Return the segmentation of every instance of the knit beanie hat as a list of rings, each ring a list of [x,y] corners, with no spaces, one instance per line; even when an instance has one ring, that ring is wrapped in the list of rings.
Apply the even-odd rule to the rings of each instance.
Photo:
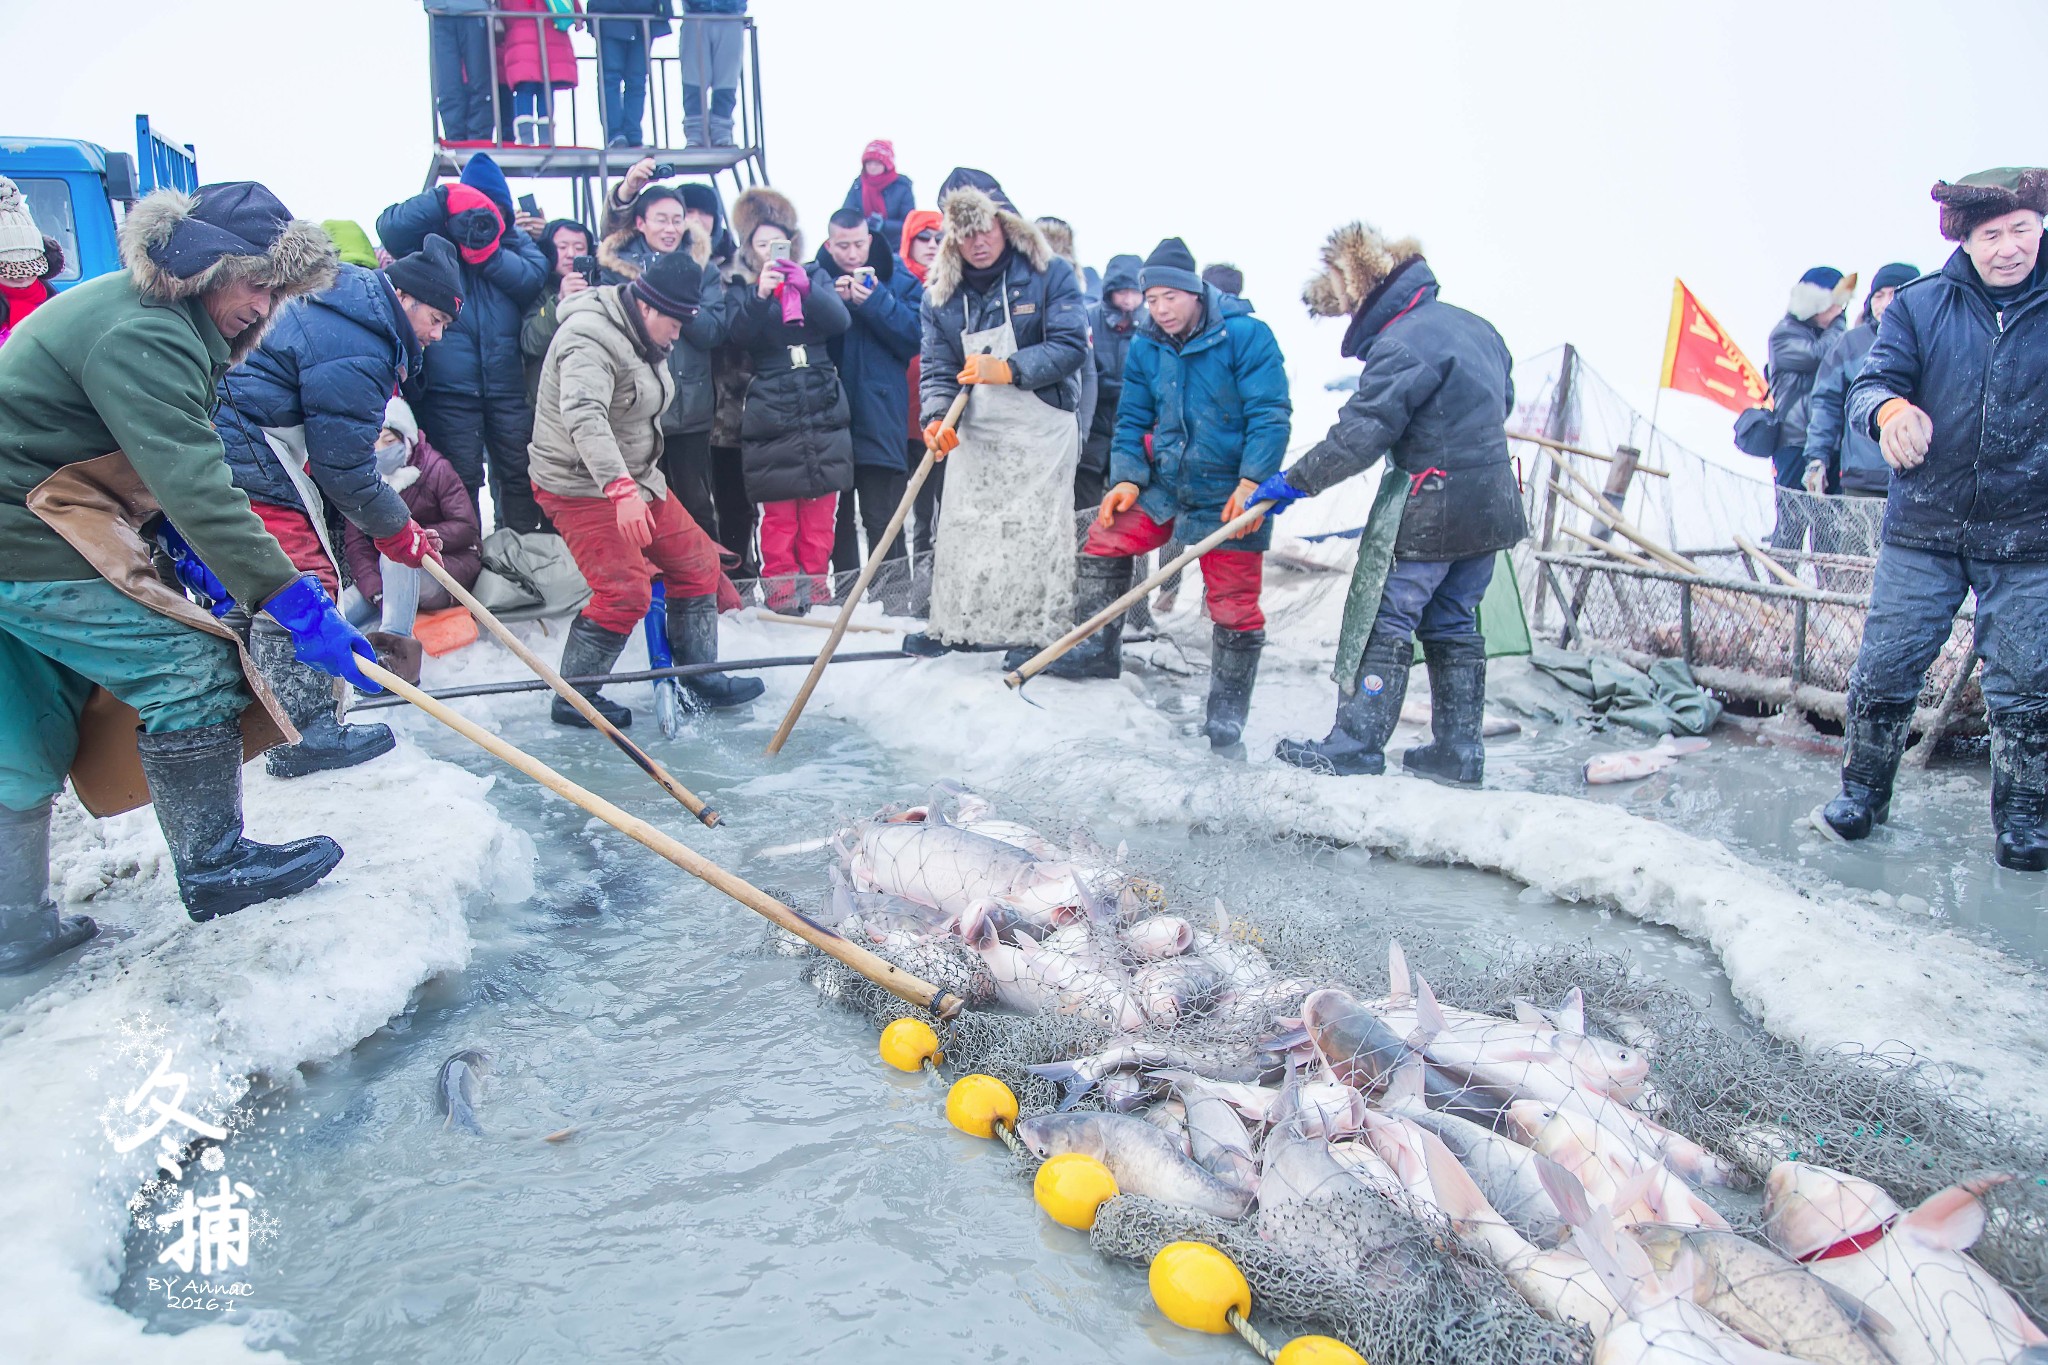
[[[510,186],[502,170],[491,156],[482,152],[471,156],[464,166],[459,178],[461,183],[483,193],[497,205],[508,221],[513,217],[513,201]]]
[[[449,241],[439,235],[429,234],[419,251],[393,261],[384,270],[393,288],[454,318],[461,311],[463,282],[456,249]]]
[[[1846,277],[1839,270],[1825,266],[1817,266],[1806,271],[1792,289],[1788,303],[1788,311],[1792,317],[1802,321],[1810,320],[1837,303],[1845,305],[1853,295],[1857,277],[1852,274]]]
[[[381,427],[399,433],[408,448],[417,441],[419,433],[418,423],[414,413],[404,398],[393,396],[387,403]]]
[[[894,173],[896,169],[896,160],[892,141],[884,139],[875,139],[864,147],[861,160],[864,168],[865,162],[872,160],[882,162],[886,173]]]
[[[658,255],[641,275],[627,286],[627,293],[656,311],[674,319],[687,321],[697,313],[701,292],[703,269],[685,250]]]
[[[1243,272],[1232,264],[1218,262],[1202,269],[1201,277],[1205,283],[1213,285],[1222,293],[1234,296],[1242,295],[1244,280]]]
[[[1921,272],[1914,265],[1903,263],[1891,263],[1880,268],[1874,275],[1870,285],[1870,292],[1874,293],[1887,289],[1894,289],[1919,277]]]
[[[674,191],[686,211],[700,212],[710,217],[715,225],[721,223],[723,216],[717,194],[711,186],[702,183],[690,182],[677,186]]]
[[[1191,252],[1179,237],[1171,237],[1162,240],[1145,260],[1140,276],[1141,288],[1167,287],[1194,294],[1203,294],[1206,286],[1196,271],[1196,262]]]
[[[2002,167],[1966,176],[1956,182],[1937,182],[1929,194],[1941,207],[1939,230],[1947,240],[1962,242],[1983,222],[2025,208],[2048,217],[2048,169],[2033,167]]]
[[[22,278],[31,278],[41,274],[44,263],[44,237],[34,220],[25,196],[14,182],[0,176],[0,268],[13,265],[33,267],[32,272]]]

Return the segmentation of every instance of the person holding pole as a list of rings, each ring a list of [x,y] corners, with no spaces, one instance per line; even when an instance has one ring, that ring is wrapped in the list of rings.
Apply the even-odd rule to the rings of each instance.
[[[1241,514],[1262,482],[1278,471],[1291,431],[1291,406],[1282,354],[1270,330],[1243,305],[1199,279],[1193,255],[1179,238],[1167,238],[1146,259],[1138,277],[1147,313],[1125,359],[1108,471],[1111,480],[1076,566],[1076,621],[1085,621],[1131,590],[1135,557],[1164,546],[1177,532],[1190,541]],[[1265,638],[1260,596],[1264,552],[1272,531],[1263,518],[1200,559],[1213,627],[1213,657],[1204,733],[1217,750],[1239,743]],[[1114,677],[1120,673],[1122,620],[1117,619],[1043,670],[1067,678]],[[1014,670],[1034,651],[1026,649],[1005,661]]]
[[[1484,318],[1440,301],[1438,281],[1412,238],[1389,242],[1377,229],[1355,222],[1334,232],[1323,250],[1323,269],[1303,290],[1311,316],[1351,318],[1341,352],[1364,362],[1359,384],[1327,436],[1289,469],[1266,481],[1252,498],[1287,503],[1318,493],[1386,458],[1390,460],[1363,535],[1339,641],[1337,715],[1331,733],[1322,741],[1282,740],[1276,756],[1299,767],[1345,775],[1383,773],[1385,747],[1401,712],[1418,635],[1430,678],[1433,742],[1404,753],[1403,767],[1423,775],[1472,784],[1482,780],[1486,652],[1475,614],[1494,572],[1496,555],[1525,536],[1527,528],[1503,423],[1514,407],[1511,357],[1501,336]]]
[[[584,290],[561,304],[559,328],[544,361],[530,459],[537,500],[557,526],[593,594],[570,628],[559,671],[568,678],[608,673],[652,603],[652,577],[665,581],[667,634],[677,663],[712,663],[717,657],[718,548],[669,491],[660,466],[664,440],[661,418],[676,392],[666,357],[699,307],[703,268],[683,252],[660,255],[632,282]],[[743,706],[765,690],[761,681],[708,673],[684,680],[683,694],[703,709]],[[631,711],[598,696],[599,684],[578,688],[616,728],[630,725]],[[588,728],[589,724],[571,703],[557,697],[550,716],[558,724]]]

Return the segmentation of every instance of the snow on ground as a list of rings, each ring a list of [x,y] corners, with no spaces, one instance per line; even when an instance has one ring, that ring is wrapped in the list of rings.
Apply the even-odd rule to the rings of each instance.
[[[169,858],[151,810],[93,822],[68,796],[60,803],[53,840],[53,893],[67,911],[93,914],[103,928],[100,940],[12,989],[46,988],[13,1005],[0,1024],[0,1128],[6,1135],[8,1181],[0,1187],[0,1222],[10,1229],[8,1255],[0,1259],[0,1300],[11,1305],[5,1359],[56,1362],[219,1362],[282,1358],[243,1346],[243,1327],[217,1322],[177,1335],[144,1335],[141,1323],[108,1301],[123,1267],[126,1202],[152,1174],[152,1146],[118,1156],[101,1119],[146,1077],[164,1047],[193,1082],[187,1108],[215,1120],[259,1078],[285,1079],[296,1067],[342,1054],[405,1007],[415,987],[437,973],[460,970],[470,955],[463,903],[481,893],[515,901],[530,894],[531,841],[498,818],[487,797],[492,781],[424,755],[403,740],[397,752],[356,770],[286,783],[267,778],[259,764],[245,768],[248,833],[267,842],[322,832],[340,840],[347,856],[323,883],[305,893],[204,925],[191,924],[178,900]],[[116,1055],[125,1033],[146,1021],[164,1034],[153,1046]]]

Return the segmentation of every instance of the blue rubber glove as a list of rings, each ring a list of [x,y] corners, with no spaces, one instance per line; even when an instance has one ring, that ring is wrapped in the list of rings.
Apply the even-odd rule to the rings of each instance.
[[[221,618],[236,605],[222,583],[200,559],[168,519],[160,521],[156,536],[157,545],[170,560],[175,574],[182,586],[202,600],[214,617]]]
[[[1259,485],[1247,504],[1270,500],[1276,504],[1270,510],[1270,515],[1276,516],[1285,511],[1291,503],[1310,495],[1292,486],[1283,471],[1271,476]]]
[[[357,657],[376,662],[375,649],[360,632],[347,623],[316,577],[304,575],[265,602],[263,609],[293,636],[295,657],[301,662],[347,681],[363,692],[378,693],[384,690],[359,670]]]

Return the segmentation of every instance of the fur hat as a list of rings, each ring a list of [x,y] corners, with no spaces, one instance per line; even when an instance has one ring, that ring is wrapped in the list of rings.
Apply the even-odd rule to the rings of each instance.
[[[1302,298],[1312,317],[1343,317],[1355,314],[1399,266],[1422,255],[1421,244],[1411,237],[1389,242],[1378,229],[1356,221],[1334,230],[1322,251],[1323,268],[1305,285]]]
[[[803,241],[794,204],[788,197],[768,186],[756,186],[743,191],[732,204],[732,227],[738,242],[737,262],[752,279],[766,263],[756,259],[752,244],[753,233],[763,224],[773,224],[784,231],[791,243],[790,259],[799,261],[803,260]]]
[[[676,192],[685,210],[701,212],[710,217],[715,225],[723,223],[723,212],[717,192],[712,186],[697,182],[685,182],[676,186]]]
[[[1042,231],[1012,209],[1000,205],[987,191],[965,185],[948,193],[940,204],[947,232],[926,280],[927,294],[936,306],[943,306],[957,290],[966,267],[960,244],[963,238],[1001,227],[1009,246],[1026,260],[1034,272],[1045,272],[1055,256]]]
[[[1057,217],[1045,216],[1034,219],[1034,224],[1043,236],[1053,253],[1069,261],[1074,267],[1078,276],[1081,269],[1076,251],[1074,230],[1068,222]]]
[[[947,198],[957,190],[965,188],[978,189],[990,197],[1000,206],[1012,212],[1019,212],[1014,203],[1006,194],[998,181],[992,175],[974,168],[956,167],[941,184],[938,197],[939,206],[943,209]]]
[[[1846,276],[1832,267],[1818,266],[1808,270],[1793,287],[1788,302],[1788,313],[1797,320],[1808,321],[1833,306],[1839,305],[1845,308],[1854,295],[1858,276],[1853,273]]]
[[[1966,176],[1956,182],[1936,182],[1929,196],[1941,206],[1939,229],[1945,239],[1962,243],[1976,227],[1989,220],[2024,208],[2048,217],[2048,169],[2033,167],[2003,167]]]
[[[32,262],[45,252],[43,235],[35,222],[25,196],[14,182],[0,176],[0,264]]]
[[[272,288],[280,300],[321,291],[333,284],[339,257],[332,240],[317,224],[293,217],[265,188],[250,181],[201,186],[196,195],[168,189],[154,191],[132,206],[119,230],[120,254],[143,296],[165,302],[196,297],[232,279],[259,282]]]

